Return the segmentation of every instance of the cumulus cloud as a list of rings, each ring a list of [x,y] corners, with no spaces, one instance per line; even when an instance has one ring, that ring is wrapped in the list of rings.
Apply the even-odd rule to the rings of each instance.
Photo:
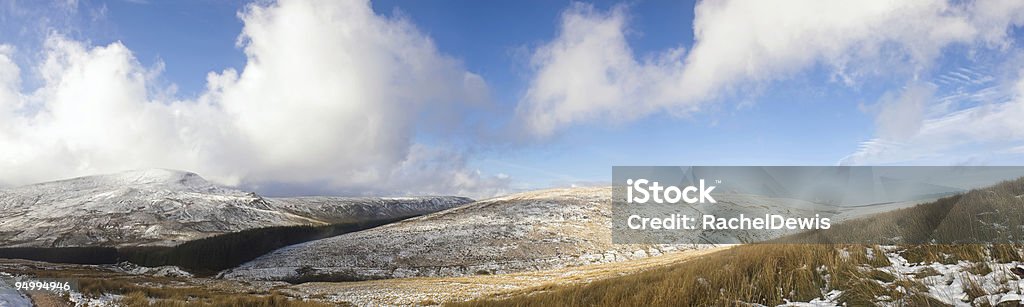
[[[20,89],[22,70],[12,59],[14,47],[0,46],[0,149],[0,184],[15,185],[67,177],[141,168],[158,167],[192,170],[221,183],[251,185],[318,183],[335,190],[368,191],[379,193],[493,193],[507,183],[468,168],[460,150],[415,142],[416,132],[446,130],[432,128],[442,124],[459,125],[460,111],[487,103],[487,86],[481,77],[465,70],[460,62],[439,52],[431,40],[407,20],[376,15],[366,1],[285,0],[275,3],[251,5],[238,15],[245,24],[238,42],[248,59],[243,69],[209,73],[206,92],[196,99],[176,99],[160,87],[161,64],[146,68],[135,59],[130,49],[119,42],[96,47],[58,34],[49,35],[42,53],[45,58],[31,69],[43,79],[40,88],[26,92]]]
[[[531,64],[536,71],[523,100],[519,103],[517,114],[524,127],[534,134],[544,136],[552,134],[556,129],[577,121],[606,120],[630,120],[649,113],[657,103],[659,93],[665,90],[667,80],[673,79],[682,50],[670,50],[655,58],[637,60],[626,40],[627,18],[626,7],[619,6],[607,13],[597,11],[589,4],[575,3],[563,13],[559,36],[555,40],[537,49],[532,56]]]
[[[657,112],[685,115],[701,110],[704,105],[746,85],[760,85],[786,78],[814,67],[826,67],[840,83],[853,84],[863,76],[881,73],[913,75],[927,70],[945,47],[955,44],[983,45],[990,48],[1005,48],[1007,27],[1022,23],[1024,8],[1019,1],[983,1],[979,3],[948,2],[943,0],[834,2],[828,1],[773,1],[735,0],[731,1],[703,1],[696,6],[693,28],[695,43],[685,56],[681,48],[666,50],[644,61],[630,49],[625,37],[628,32],[626,9],[618,8],[602,14],[586,4],[575,4],[563,14],[560,32],[554,40],[535,50],[532,60],[535,73],[517,111],[526,131],[535,136],[549,136],[561,128],[578,122],[630,120]]]

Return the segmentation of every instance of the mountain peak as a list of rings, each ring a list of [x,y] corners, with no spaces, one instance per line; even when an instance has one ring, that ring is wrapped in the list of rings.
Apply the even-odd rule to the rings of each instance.
[[[162,190],[170,190],[181,191],[185,190],[209,192],[222,192],[227,190],[216,184],[212,183],[195,173],[191,172],[178,170],[153,168],[127,171],[116,173],[94,175],[41,183],[21,187],[17,190],[56,189],[63,191],[72,190],[85,190],[127,187],[144,187]]]
[[[184,185],[190,186],[195,184],[208,185],[211,184],[196,173],[178,170],[154,168],[155,169],[144,169],[104,175],[98,176],[110,180],[125,184],[144,184],[142,185],[155,184]]]

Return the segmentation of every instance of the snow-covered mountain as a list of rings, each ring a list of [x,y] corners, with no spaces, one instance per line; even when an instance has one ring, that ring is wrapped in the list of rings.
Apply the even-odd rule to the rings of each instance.
[[[26,246],[41,247],[97,246],[170,245],[207,236],[261,227],[311,224],[315,225],[372,218],[404,217],[438,211],[469,203],[470,199],[455,197],[372,198],[319,197],[315,198],[265,198],[253,193],[224,187],[211,183],[194,173],[172,170],[152,169],[70,179],[0,190],[0,247]]]
[[[417,276],[450,276],[505,273],[618,261],[655,255],[679,248],[678,246],[612,244],[610,232],[611,220],[611,188],[577,188],[548,190],[515,194],[483,201],[371,229],[285,247],[224,273],[227,278],[266,280],[357,279],[372,279]]]

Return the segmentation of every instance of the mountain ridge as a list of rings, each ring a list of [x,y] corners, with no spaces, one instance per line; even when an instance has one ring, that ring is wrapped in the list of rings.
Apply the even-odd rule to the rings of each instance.
[[[192,172],[163,169],[146,169],[109,174],[86,176],[9,188],[0,190],[0,245],[10,247],[130,246],[156,245],[166,246],[213,235],[270,226],[317,225],[373,218],[408,217],[450,208],[470,202],[468,198],[446,196],[389,198],[361,197],[357,198],[333,197],[266,198],[255,193],[217,185]]]

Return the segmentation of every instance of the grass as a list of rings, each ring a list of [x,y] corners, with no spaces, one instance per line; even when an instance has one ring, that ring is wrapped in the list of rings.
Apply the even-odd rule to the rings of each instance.
[[[524,294],[508,297],[494,297],[449,304],[451,306],[724,306],[755,304],[774,306],[788,301],[805,302],[819,298],[834,290],[842,291],[835,303],[851,306],[888,305],[949,306],[928,295],[928,288],[916,279],[897,276],[885,270],[877,268],[881,261],[867,255],[885,255],[883,249],[877,246],[853,245],[838,245],[757,244],[739,246],[685,262],[574,286],[541,285]],[[985,275],[992,270],[985,263],[995,258],[988,256],[997,250],[1011,251],[1005,247],[989,246],[952,247],[945,245],[908,247],[918,255],[929,257],[947,253],[958,259],[973,259],[982,264],[967,268],[968,273]],[[986,294],[977,279],[965,277],[961,279],[965,290],[972,299]],[[931,267],[917,271],[916,278],[941,275]]]
[[[104,294],[112,294],[123,295],[117,305],[129,307],[144,306],[169,307],[184,306],[223,306],[256,307],[323,307],[336,305],[318,302],[304,301],[289,298],[279,293],[262,294],[252,293],[239,293],[216,291],[203,287],[192,286],[182,287],[177,287],[140,282],[133,280],[105,278],[79,278],[80,293],[89,297],[98,297]]]
[[[951,195],[937,200],[933,202],[877,214],[867,217],[835,224],[828,230],[821,230],[809,231],[779,238],[770,242],[775,243],[832,243],[836,244],[849,243],[884,245],[926,244],[935,242],[934,232],[946,223],[947,215],[954,207],[962,206],[963,195]]]
[[[932,276],[938,276],[943,275],[932,267],[924,267],[913,274],[916,278],[920,279]]]
[[[984,296],[988,294],[984,289],[981,284],[976,278],[966,274],[961,275],[961,285],[966,293],[972,302],[976,298]]]
[[[854,305],[871,302],[880,295],[903,296],[894,289],[885,286],[875,279],[895,281],[895,276],[872,268],[868,257],[864,256],[871,247],[859,246],[757,244],[741,246],[679,264],[634,274],[597,281],[584,285],[565,287],[545,286],[548,291],[498,300],[482,300],[453,304],[455,306],[539,306],[561,305],[582,306],[613,306],[636,305],[659,306],[698,305],[734,305],[740,303],[755,303],[765,305],[778,305],[787,301],[806,301],[822,297],[832,288],[845,291],[840,301]]]
[[[175,307],[198,306],[246,307],[319,307],[336,306],[336,305],[317,302],[313,302],[290,299],[282,295],[276,294],[263,296],[251,295],[222,295],[203,300],[196,299],[179,296],[171,298],[153,299],[143,292],[131,292],[118,300],[117,305],[127,307]]]
[[[983,262],[977,262],[965,269],[965,271],[975,275],[983,276],[988,274],[992,272],[991,268],[987,262],[981,261]]]
[[[966,270],[972,274],[985,275],[993,270],[985,263],[1021,261],[1020,245],[1014,243],[1024,222],[1024,200],[1015,196],[1024,194],[1024,178],[1000,183],[991,187],[942,198],[930,203],[883,213],[834,225],[829,231],[812,231],[778,239],[776,243],[797,242],[859,242],[867,244],[757,244],[740,246],[690,261],[660,268],[575,286],[539,286],[533,293],[504,298],[488,298],[451,305],[458,306],[623,306],[736,305],[747,304],[776,305],[789,301],[810,301],[834,290],[841,291],[836,303],[852,306],[884,304],[930,306],[945,305],[928,295],[924,285],[914,280],[898,277],[879,268],[891,265],[880,244],[901,246],[900,256],[912,263],[956,264],[962,261],[977,263]],[[986,294],[977,280],[965,274],[961,284],[972,299]],[[919,277],[941,275],[934,269],[923,269],[915,275]]]
[[[891,265],[891,263],[883,250],[878,246],[876,245],[871,247],[871,253],[866,262],[873,267],[886,267]]]
[[[932,263],[951,264],[955,264],[961,261],[976,262],[984,260],[988,258],[986,252],[988,248],[986,245],[978,244],[955,245],[949,244],[943,244],[939,245],[931,244],[926,245],[914,245],[906,247],[900,255],[912,263],[921,263],[928,264]]]
[[[772,242],[780,243],[846,243],[892,245],[917,245],[940,244],[955,245],[978,244],[1018,244],[1024,236],[1024,198],[1016,197],[1024,194],[1024,177],[1015,180],[1005,181],[983,189],[977,189],[962,193],[941,198],[932,202],[906,208],[895,210],[837,224],[827,230],[810,231],[777,239]],[[1018,254],[1015,258],[1003,258],[1007,261],[1022,261]]]
[[[343,304],[329,304],[317,301],[306,301],[292,298],[273,288],[269,289],[254,288],[246,284],[231,281],[209,280],[197,283],[195,279],[167,277],[143,276],[79,267],[29,263],[23,266],[6,268],[5,272],[15,275],[31,276],[41,278],[63,278],[76,280],[78,284],[78,292],[89,298],[96,298],[110,294],[121,296],[114,306],[198,306],[293,307],[315,307],[338,306]]]
[[[835,302],[851,306],[886,304],[894,305],[939,306],[946,305],[927,294],[927,288],[918,281],[896,276],[879,268],[892,265],[879,244],[900,245],[899,255],[911,263],[930,264],[976,263],[965,270],[971,274],[985,275],[993,271],[988,262],[1004,263],[1022,261],[1021,246],[1012,239],[1022,237],[1018,230],[1024,225],[1024,201],[1015,196],[1024,194],[1024,178],[1001,183],[989,188],[946,197],[931,203],[892,211],[834,225],[830,231],[811,231],[779,239],[773,244],[744,245],[686,262],[623,276],[572,286],[542,285],[534,288],[532,293],[500,298],[486,298],[450,305],[457,306],[629,306],[741,305],[746,304],[776,305],[791,301],[810,301],[834,290],[842,291]],[[961,284],[971,299],[986,295],[978,280],[966,275]],[[918,278],[940,275],[935,269],[925,268],[914,275]],[[835,242],[831,244],[783,244],[787,242]],[[840,244],[844,242],[861,242],[866,244]]]
[[[1019,251],[1023,247],[1019,244],[995,244],[993,249],[991,250],[991,254],[994,261],[1001,263],[1008,263],[1013,262],[1024,261]]]
[[[895,281],[896,277],[890,273],[880,270],[875,270],[869,271],[866,276],[868,278],[886,283],[891,283]]]

